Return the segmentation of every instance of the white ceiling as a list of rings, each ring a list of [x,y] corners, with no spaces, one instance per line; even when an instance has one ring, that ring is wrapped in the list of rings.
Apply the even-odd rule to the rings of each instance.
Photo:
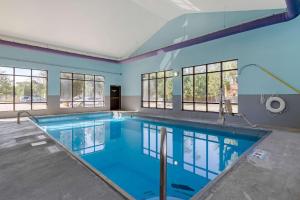
[[[10,40],[74,52],[117,59],[123,58],[127,57],[138,48],[167,22],[176,17],[186,13],[205,12],[232,11],[285,8],[285,0],[49,0],[0,0],[0,38]]]

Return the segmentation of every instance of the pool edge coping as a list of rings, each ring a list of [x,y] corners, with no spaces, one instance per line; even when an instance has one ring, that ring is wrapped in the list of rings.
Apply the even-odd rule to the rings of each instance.
[[[248,149],[236,160],[234,161],[230,167],[219,174],[216,178],[212,180],[208,183],[189,199],[193,200],[197,200],[201,199],[206,198],[213,187],[219,182],[223,179],[232,171],[241,164],[242,161],[245,160],[250,153],[252,151],[264,140],[274,131],[267,128],[251,127],[231,125],[230,124],[223,126],[230,129],[241,129],[253,131],[262,131],[266,133],[261,133],[261,137]],[[83,160],[74,154],[58,141],[41,128],[36,122],[29,118],[29,121],[41,130],[55,142],[64,149],[67,154],[78,161],[106,183],[113,189],[127,199],[133,200],[136,199],[128,193],[103,174],[99,172],[94,168]],[[185,122],[197,124],[198,123],[203,125],[207,128],[213,128],[217,127],[222,128],[222,125],[215,123],[204,122],[179,119],[168,118],[153,116],[141,115],[139,114],[134,116],[151,119],[158,119],[166,122],[171,121],[176,122],[181,122],[181,123]],[[64,114],[59,116],[74,115],[73,114]],[[44,116],[47,117],[53,117],[57,115],[53,115],[51,116]],[[134,112],[125,112],[126,114]],[[88,113],[91,114],[93,113]],[[245,134],[248,135],[250,134]]]
[[[258,145],[262,143],[267,137],[271,135],[273,131],[268,131],[256,142],[247,150],[236,160],[235,160],[229,168],[224,170],[223,172],[219,174],[216,178],[212,180],[203,188],[193,196],[192,196],[190,200],[196,200],[203,199],[208,197],[209,193],[217,183],[218,183],[225,178],[226,178],[226,174],[227,175],[239,166],[242,162],[243,161],[245,161],[252,151],[258,147]]]
[[[254,127],[249,127],[234,125],[228,124],[230,125],[225,125],[223,126],[229,129],[241,129],[253,131],[260,131],[265,132],[260,134],[261,136],[258,141],[257,141],[239,157],[232,164],[228,169],[226,169],[220,173],[217,177],[206,184],[206,185],[190,198],[190,200],[198,200],[208,198],[209,193],[217,183],[221,181],[222,179],[226,178],[226,174],[227,175],[240,165],[242,161],[246,160],[247,156],[260,144],[269,136],[272,134],[273,130],[268,128]],[[159,117],[147,115],[139,115],[139,114],[136,116],[151,119],[159,119],[166,122],[171,121],[175,122],[177,121],[183,123],[183,122],[194,123],[194,124],[198,123],[207,126],[204,128],[213,128],[217,127],[222,128],[222,125],[215,123],[204,122],[179,119],[169,118]]]
[[[124,114],[129,113],[138,113],[138,111],[134,111],[118,110],[100,110],[102,111],[97,111],[83,112],[79,112],[65,113],[53,114],[39,115],[35,115],[35,117],[40,118],[56,117],[58,116],[62,117],[70,115],[79,115],[96,114],[107,114],[115,112],[126,113]],[[12,117],[10,118],[14,118],[16,117]]]
[[[135,200],[135,198],[133,197],[128,193],[103,174],[102,173],[97,171],[96,169],[79,157],[77,156],[69,150],[62,144],[44,130],[35,122],[32,119],[28,118],[29,123],[30,122],[38,128],[52,140],[62,148],[66,154],[72,158],[73,158],[89,170],[95,175],[102,180],[110,187],[117,192],[123,197],[129,200]]]

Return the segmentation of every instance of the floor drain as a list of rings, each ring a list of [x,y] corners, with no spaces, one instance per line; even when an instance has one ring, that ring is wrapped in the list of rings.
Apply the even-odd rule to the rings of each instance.
[[[46,136],[42,135],[38,135],[37,138],[37,139],[42,140],[42,139],[46,139]]]
[[[39,142],[31,143],[31,146],[35,147],[33,146],[38,146],[43,145],[48,143],[46,141],[43,141]]]
[[[256,149],[251,155],[252,157],[262,160],[264,160],[266,153],[264,150]]]
[[[50,153],[55,153],[60,151],[59,147],[58,149],[57,146],[53,145],[54,146],[48,146],[47,149],[49,152]]]
[[[272,169],[273,167],[273,165],[270,159],[270,152],[263,150],[259,149],[255,149],[254,152],[249,155],[247,160],[248,160],[249,163],[257,167],[261,167],[265,169]]]

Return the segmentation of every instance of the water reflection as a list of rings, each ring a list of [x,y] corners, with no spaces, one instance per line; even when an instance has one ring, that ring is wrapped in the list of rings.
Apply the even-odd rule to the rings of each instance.
[[[188,131],[184,131],[183,138],[184,143],[183,162],[184,162],[183,167],[186,170],[206,178],[210,180],[215,178],[228,164],[227,160],[223,160],[225,155],[229,160],[236,159],[238,155],[236,151],[229,152],[228,149],[235,149],[230,147],[224,143],[224,137],[209,135],[208,134],[192,132]],[[237,146],[237,141],[235,141],[233,145]],[[226,139],[231,141],[232,139]]]
[[[120,138],[121,136],[122,121],[119,121],[117,120],[112,123],[109,123],[110,129],[110,139],[112,140]]]
[[[198,132],[176,129],[176,131],[169,127],[166,127],[167,131],[167,160],[169,164],[176,165],[183,168],[186,171],[202,177],[208,180],[212,180],[241,155],[244,151],[243,145],[239,145],[239,141],[235,139],[220,135],[220,136]],[[160,130],[162,126],[159,126],[147,123],[143,123],[143,135],[142,144],[143,154],[158,159],[160,158]],[[176,135],[173,135],[175,131]]]
[[[163,127],[159,126],[153,125],[146,123],[144,123],[143,126],[143,153],[152,157],[155,158],[159,159],[160,157],[160,139],[161,135],[160,130]],[[171,128],[166,128],[167,134],[167,161],[168,163],[173,164],[174,161],[173,156],[173,129]]]
[[[234,134],[216,131],[169,124],[165,124],[132,118],[116,119],[89,119],[84,120],[67,120],[60,122],[47,122],[42,125],[49,133],[64,145],[88,163],[137,199],[145,199],[157,197],[159,194],[159,182],[160,136],[161,138],[160,129],[165,126],[167,133],[167,160],[168,164],[167,175],[167,191],[168,195],[182,199],[189,199],[225,169],[241,155],[246,150],[256,141]]]
[[[103,150],[105,147],[105,127],[104,122],[99,121],[95,120],[96,121],[90,121],[85,125],[81,124],[81,127],[77,127],[77,125],[71,126],[65,129],[55,131],[54,136],[54,137],[58,137],[59,141],[64,145],[75,153],[81,155],[83,155]]]

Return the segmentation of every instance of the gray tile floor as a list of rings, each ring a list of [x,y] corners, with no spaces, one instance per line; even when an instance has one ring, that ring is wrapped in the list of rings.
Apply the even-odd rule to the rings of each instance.
[[[0,200],[88,200],[111,199],[113,200],[124,199],[121,195],[110,187],[99,178],[83,166],[77,161],[73,159],[59,147],[50,139],[41,137],[44,133],[29,122],[22,122],[21,125],[17,125],[16,122],[4,121],[0,121]],[[46,140],[47,144],[33,146],[30,144]]]
[[[43,133],[31,123],[26,121],[19,125],[14,122],[5,120],[0,120],[0,200],[90,200],[103,199],[116,200],[124,198],[100,179],[58,147],[51,139],[42,137]],[[295,132],[280,130],[274,130],[271,134],[255,148],[264,151],[264,155],[263,159],[258,159],[251,156],[246,157],[231,170],[205,193],[194,199],[218,200],[300,200],[300,132]],[[47,144],[32,146],[31,143],[35,143],[46,140]]]
[[[275,130],[255,148],[263,151],[264,155],[262,159],[255,158],[250,154],[231,170],[219,181],[202,197],[195,199],[214,200],[292,200],[300,200],[300,133],[294,132]]]

